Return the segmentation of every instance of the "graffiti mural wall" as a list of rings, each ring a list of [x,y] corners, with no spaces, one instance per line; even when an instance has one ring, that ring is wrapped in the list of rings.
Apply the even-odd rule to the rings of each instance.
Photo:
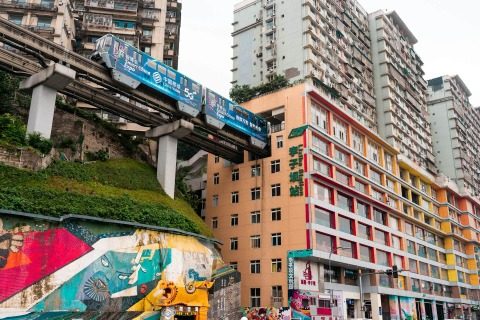
[[[80,313],[86,319],[107,315],[112,319],[172,319],[176,316],[191,316],[195,319],[207,319],[208,293],[213,284],[212,275],[224,265],[212,240],[133,227],[119,224],[109,224],[73,218],[60,222],[9,215],[0,215],[0,314],[16,315],[21,319],[53,318],[52,312],[60,312],[55,315],[62,319],[78,318]]]
[[[249,320],[292,320],[292,314],[290,308],[279,308],[281,309],[270,307],[259,307],[257,308],[254,307],[250,308],[245,308],[243,311],[243,315]]]

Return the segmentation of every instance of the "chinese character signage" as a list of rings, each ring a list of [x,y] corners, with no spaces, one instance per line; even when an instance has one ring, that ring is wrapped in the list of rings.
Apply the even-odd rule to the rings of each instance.
[[[293,197],[304,196],[304,182],[303,175],[304,177],[303,160],[303,145],[299,145],[297,146],[293,146],[289,148],[289,152],[290,158],[289,162],[290,172],[290,179],[289,177],[290,185],[290,196]]]

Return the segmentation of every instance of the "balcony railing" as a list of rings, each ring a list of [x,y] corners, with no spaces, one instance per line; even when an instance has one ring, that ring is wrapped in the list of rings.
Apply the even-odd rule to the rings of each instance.
[[[270,126],[270,133],[280,132],[281,131],[285,130],[285,123],[283,122],[279,124],[274,124]]]
[[[0,6],[7,6],[13,8],[29,9],[34,10],[56,11],[59,9],[54,5],[54,2],[32,3],[23,2],[19,1],[5,0],[0,0]]]

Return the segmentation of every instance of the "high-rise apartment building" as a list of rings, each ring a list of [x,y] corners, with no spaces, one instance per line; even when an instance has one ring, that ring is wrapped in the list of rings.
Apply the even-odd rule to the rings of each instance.
[[[154,57],[175,68],[178,68],[178,55],[181,13],[181,2],[176,0],[18,0],[6,0],[0,2],[0,16],[25,27],[69,49],[88,55],[93,51],[95,40],[108,33],[113,34],[134,45]]]
[[[427,171],[398,156],[398,151],[359,122],[343,109],[325,99],[322,85],[306,82],[255,99],[245,104],[248,109],[272,119],[279,115],[284,119],[284,126],[272,126],[272,157],[256,160],[246,155],[244,163],[236,165],[210,155],[208,160],[207,181],[206,221],[213,228],[214,234],[223,244],[223,259],[242,273],[242,306],[290,306],[294,313],[293,317],[340,316],[344,318],[400,319],[440,319],[475,316],[476,305],[480,304],[478,266],[480,260],[476,248],[479,244],[480,204],[476,199],[460,194],[454,183],[434,177]],[[382,272],[395,265],[402,270],[397,279]]]
[[[178,48],[179,40],[181,3],[175,0],[72,0],[75,12],[78,18],[76,39],[77,43],[77,50],[89,54],[94,48],[94,42],[104,34],[111,33],[139,48],[143,51],[171,66],[178,68]]]
[[[428,170],[432,173],[436,173],[435,160],[432,151],[430,124],[428,120],[427,95],[427,83],[423,78],[422,61],[414,49],[417,40],[413,34],[395,11],[388,12],[378,11],[369,15],[369,23],[372,46],[372,54],[374,69],[377,118],[378,122],[379,134],[404,155],[418,165]]]
[[[458,75],[454,76],[444,76],[428,80],[429,91],[428,106],[429,110],[434,150],[437,168],[444,174],[456,182],[462,192],[470,193],[478,197],[480,193],[480,160],[477,156],[480,152],[480,115],[477,109],[473,108],[469,101],[470,91]]]
[[[308,78],[320,84],[330,100],[348,112],[369,128],[376,131],[376,117],[373,81],[373,67],[371,59],[370,40],[368,25],[368,15],[358,2],[350,0],[339,1],[329,0],[278,1],[272,0],[246,0],[235,6],[233,40],[233,84],[254,86],[268,81],[275,74],[283,75],[291,82]]]
[[[69,49],[73,49],[75,45],[74,41],[75,37],[74,14],[69,1],[55,0],[22,0],[18,1],[14,0],[5,0],[0,2],[0,17],[9,20],[30,30]]]

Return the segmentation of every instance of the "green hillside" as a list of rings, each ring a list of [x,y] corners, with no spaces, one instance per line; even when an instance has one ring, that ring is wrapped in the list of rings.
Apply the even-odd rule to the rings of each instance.
[[[129,221],[165,227],[176,228],[208,236],[212,235],[209,229],[193,210],[188,203],[180,199],[173,200],[166,195],[158,184],[155,171],[147,165],[130,159],[122,159],[85,164],[73,162],[56,162],[47,169],[39,172],[32,172],[13,168],[0,165],[0,208],[5,209],[54,216],[60,216],[68,214],[76,214]]]

